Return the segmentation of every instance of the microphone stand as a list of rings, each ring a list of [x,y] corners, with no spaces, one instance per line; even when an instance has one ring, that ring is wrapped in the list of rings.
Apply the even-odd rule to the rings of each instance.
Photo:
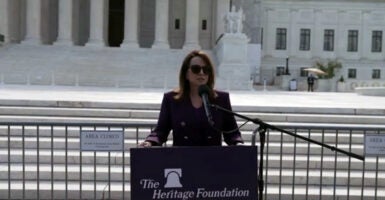
[[[312,143],[316,144],[320,146],[325,147],[333,151],[336,151],[344,154],[348,156],[353,157],[362,161],[364,161],[364,157],[350,152],[345,151],[341,149],[325,144],[311,139],[294,133],[277,127],[264,122],[261,120],[257,118],[253,119],[243,115],[241,115],[230,110],[224,108],[220,106],[213,104],[209,104],[209,106],[216,109],[216,110],[220,110],[226,113],[231,114],[238,117],[252,122],[259,125],[259,128],[254,131],[253,130],[252,141],[252,146],[255,146],[255,142],[256,132],[258,132],[260,136],[260,161],[258,179],[259,190],[258,192],[259,198],[257,199],[262,200],[263,196],[264,183],[263,178],[263,154],[265,142],[265,136],[267,129],[275,130],[281,132],[285,133],[294,137],[296,137]]]

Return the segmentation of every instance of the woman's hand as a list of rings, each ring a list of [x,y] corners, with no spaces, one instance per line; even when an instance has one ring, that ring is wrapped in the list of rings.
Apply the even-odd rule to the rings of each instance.
[[[152,145],[152,143],[147,141],[145,141],[141,143],[138,145],[141,147],[151,147]]]
[[[237,146],[245,146],[242,142],[238,142],[234,145]]]

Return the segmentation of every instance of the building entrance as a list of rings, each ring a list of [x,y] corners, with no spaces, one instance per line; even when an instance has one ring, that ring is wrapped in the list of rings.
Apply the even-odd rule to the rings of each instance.
[[[125,6],[124,4],[124,0],[110,0],[109,3],[108,34],[108,45],[112,47],[119,47],[122,42],[123,42],[124,36],[124,10]]]

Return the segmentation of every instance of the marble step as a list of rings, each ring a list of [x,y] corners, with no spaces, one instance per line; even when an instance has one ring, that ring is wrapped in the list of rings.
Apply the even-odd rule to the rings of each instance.
[[[8,126],[4,125],[0,125],[0,136],[18,136],[31,137],[35,137],[39,134],[39,137],[52,137],[56,138],[69,137],[67,138],[75,137],[79,138],[80,131],[121,131],[123,130],[122,126],[125,125],[124,130],[124,134],[125,138],[130,139],[136,139],[137,137],[141,139],[145,138],[151,131],[151,129],[155,124],[150,122],[146,122],[140,121],[141,122],[129,123],[125,123],[118,125],[105,124],[93,125],[82,125],[81,127],[78,125],[69,125],[66,127],[63,125],[57,125],[53,124],[52,127],[49,125],[23,125],[25,126],[17,125]],[[39,126],[38,131],[36,130]]]
[[[22,150],[23,146],[28,151],[38,151],[35,149],[39,148],[39,150],[49,150],[52,148],[55,150],[62,150],[66,148],[69,150],[75,150],[75,151],[80,149],[80,138],[67,138],[67,140],[64,138],[54,138],[51,143],[51,138],[43,137],[39,137],[39,142],[37,145],[37,137],[32,137],[24,138],[24,142],[22,137],[11,137],[9,141],[8,140],[8,137],[0,137],[0,149],[4,149],[8,148],[8,141],[10,143],[10,148],[14,150]],[[269,142],[265,147],[264,151],[270,154],[277,154],[294,155],[294,153],[297,155],[306,155],[309,153],[313,155],[333,155],[336,153],[327,148],[323,148],[317,144],[297,143],[296,144],[287,142],[283,143],[283,144],[275,142]],[[339,144],[337,147],[341,150],[361,155],[363,154],[363,146],[358,144]],[[131,148],[136,148],[137,144],[136,140],[126,139],[124,148],[127,152]],[[252,146],[250,142],[246,141],[244,145]],[[332,147],[336,146],[332,144],[324,143]],[[259,146],[258,142],[256,145]],[[139,142],[144,141],[140,140]],[[227,144],[223,144],[224,146]]]
[[[19,149],[11,149],[10,154],[10,163],[35,163],[48,164],[54,163],[57,164],[80,164],[78,163],[87,164],[95,164],[99,165],[114,164],[122,165],[123,163],[129,166],[130,162],[130,156],[129,152],[124,152],[124,162],[123,159],[123,152],[97,152],[89,151],[69,150],[68,151],[62,150],[56,150],[52,151],[48,150],[39,150],[39,156],[37,156],[37,151],[28,149],[23,153],[23,151]],[[0,149],[0,156],[1,160],[8,161],[8,150]]]
[[[321,174],[321,169],[311,169],[308,171],[305,169],[298,169],[294,168],[291,170],[289,169],[269,168],[267,172],[264,172],[265,178],[268,184],[275,184],[280,183],[284,185],[294,184],[295,185],[322,185],[332,185],[336,184],[336,186],[360,186],[363,184],[367,187],[372,187],[376,185],[377,180],[377,187],[385,187],[385,171],[380,172],[379,171],[377,175],[375,171],[365,171],[363,174],[362,170],[351,170],[350,173],[346,170],[337,170],[323,169]]]
[[[2,125],[11,124],[15,124],[32,123],[36,124],[43,123],[47,124],[48,123],[53,123],[51,124],[60,123],[88,123],[88,124],[95,123],[118,124],[139,123],[143,124],[148,123],[154,124],[157,120],[156,119],[132,118],[123,118],[89,117],[85,117],[51,116],[40,116],[20,115],[0,115],[0,121]]]
[[[54,199],[107,199],[124,199],[130,199],[130,182],[126,181],[124,185],[120,182],[110,182],[110,188],[108,182],[104,181],[100,181],[96,182],[96,184],[92,181],[85,181],[81,183],[82,190],[80,190],[80,185],[79,181],[70,181],[66,183],[65,181],[53,181],[53,189],[51,181],[39,181],[39,190],[37,190],[37,185],[36,181],[26,181],[24,184],[24,192],[23,189],[23,181],[15,181],[11,183],[11,199],[22,199],[24,194],[25,199],[37,199],[38,196],[40,200],[41,199],[51,199],[52,195]],[[8,181],[0,181],[0,197],[8,197]],[[124,188],[124,195],[123,192],[123,186]]]
[[[50,118],[49,121],[53,121],[53,119],[59,120],[63,118],[84,120],[83,118],[94,118],[96,121],[99,118],[104,118],[112,121],[120,119],[145,119],[156,120],[159,114],[159,107],[150,110],[140,109],[110,108],[81,108],[55,107],[57,106],[49,107],[44,107],[8,106],[0,106],[0,119],[13,119],[14,120],[21,119],[24,115],[26,119],[33,118],[40,122],[42,118]],[[283,112],[279,113],[269,113],[256,110],[250,110],[247,112],[240,112],[238,113],[252,119],[257,118],[263,121],[268,122],[317,123],[328,123],[337,124],[341,123],[350,124],[380,124],[385,125],[385,115],[363,115],[341,114],[327,114],[315,113],[311,114],[305,113],[287,113]],[[244,121],[243,119],[237,118],[240,122]]]
[[[177,85],[177,76],[175,72],[179,71],[180,64],[188,51],[184,50],[156,49],[158,50],[144,48],[137,50],[125,50],[113,48],[109,48],[93,49],[81,47],[53,47],[50,45],[9,45],[5,50],[0,49],[3,61],[0,65],[1,71],[3,77],[2,83],[6,85],[25,85],[88,86],[96,87],[147,88],[167,88]],[[211,55],[211,51],[206,51]]]
[[[332,130],[324,130],[323,134],[317,131],[311,132],[307,132],[299,130],[295,130],[298,132],[292,132],[294,135],[272,131],[267,132],[267,142],[294,143],[300,144],[308,142],[304,139],[308,139],[325,143],[329,145],[352,144],[362,144],[364,139],[363,133],[359,132],[351,133],[339,131],[338,134]],[[39,126],[39,129],[35,126],[12,126],[8,131],[8,127],[4,126],[0,126],[0,136],[5,137],[16,137],[35,138],[39,135],[39,138],[79,138],[82,131],[95,131],[93,127],[87,129],[87,127],[82,127],[81,131],[78,127],[70,127],[66,129],[65,127],[59,126],[53,128],[46,126]],[[152,126],[150,125],[147,127],[134,127],[124,129],[124,137],[127,139],[140,140],[145,138],[151,131]],[[253,132],[241,128],[242,137],[246,142],[250,142],[254,136],[256,141],[259,142],[259,133],[253,135]],[[122,131],[122,128],[118,127],[109,129],[105,127],[95,129],[98,131]],[[172,135],[170,132],[169,139],[170,141],[172,139]]]
[[[108,165],[97,165],[95,170],[95,166],[91,164],[74,165],[72,164],[67,165],[61,164],[41,164],[37,166],[36,164],[26,164],[23,171],[23,164],[12,164],[9,166],[5,164],[0,164],[0,181],[8,180],[9,175],[11,182],[20,181],[20,180],[31,181],[39,179],[41,181],[80,181],[80,179],[83,181],[107,181],[115,182],[124,181],[130,181],[130,166],[126,165],[123,178],[123,169],[121,165],[111,165],[109,168]],[[336,184],[338,186],[346,185],[355,186],[361,186],[363,183],[363,177],[365,186],[372,187],[376,185],[376,180],[379,187],[385,187],[385,172],[378,172],[378,174],[374,171],[367,171],[364,173],[359,170],[351,170],[349,174],[346,170],[337,170],[335,173],[334,170],[326,169],[322,170],[322,176],[320,169],[310,169],[308,172],[304,169],[289,169],[269,168],[264,173],[266,180],[268,184],[275,184],[279,183],[283,184],[310,185],[321,185],[332,185]],[[37,174],[37,167],[39,167],[39,174]],[[10,169],[11,173],[9,174],[8,166]]]
[[[267,189],[267,199],[284,199],[307,200],[320,200],[320,195],[322,192],[322,199],[338,199],[361,200],[363,199],[368,200],[379,200],[385,198],[385,192],[377,189],[377,198],[375,198],[375,187],[364,187],[363,189],[360,187],[351,187],[343,186],[333,187],[332,185],[328,187],[323,187],[321,191],[320,186],[314,185],[291,185],[293,184],[282,185],[280,186],[271,184]]]
[[[11,171],[10,177],[11,181],[16,181],[25,179],[26,181],[33,180],[37,180],[37,167],[39,167],[39,180],[44,181],[50,181],[53,176],[53,181],[59,181],[67,179],[69,181],[79,181],[81,176],[82,181],[95,181],[95,173],[96,175],[96,181],[123,181],[123,170],[122,165],[111,165],[109,168],[108,165],[96,165],[96,173],[95,170],[95,166],[92,164],[88,164],[76,165],[70,164],[66,165],[62,164],[42,164],[38,165],[34,164],[26,164],[24,167],[24,176],[23,173],[23,164],[16,163],[9,166],[5,164],[0,164],[0,180],[8,180],[9,170],[8,172],[8,167],[10,167]],[[126,165],[124,170],[124,181],[130,181],[130,166]]]
[[[51,116],[30,116],[0,115],[0,134],[3,134],[8,131],[8,124],[12,130],[21,130],[22,125],[27,125],[24,127],[34,127],[39,126],[44,133],[51,125],[55,127],[55,129],[59,130],[66,125],[70,125],[71,129],[68,130],[74,130],[81,125],[89,128],[94,127],[101,128],[109,126],[114,128],[123,126],[128,127],[153,127],[156,123],[158,119],[144,118],[116,118],[94,117],[69,117],[57,116],[59,117]],[[377,130],[385,128],[385,125],[381,124],[376,124],[378,119],[365,122],[370,124],[352,123],[348,119],[346,123],[337,123],[335,120],[328,123],[323,123],[319,120],[314,122],[303,122],[273,121],[262,120],[266,123],[277,128],[289,131],[297,130],[304,131],[309,134],[320,133],[324,129],[336,130],[333,132],[346,133],[351,129],[364,130]],[[242,131],[253,131],[259,127],[259,124],[255,124],[251,122],[245,123],[245,121],[237,120],[238,125]],[[333,118],[329,118],[329,120],[333,120]]]
[[[117,118],[137,118],[156,119],[159,114],[159,108],[150,110],[140,109],[119,108],[119,105],[115,108],[96,108],[78,107],[75,105],[72,107],[61,107],[55,106],[45,107],[11,106],[0,106],[0,115],[31,116],[53,116],[60,117],[58,116],[69,117],[94,117]],[[78,103],[81,104],[81,102]]]
[[[360,187],[351,187],[341,186],[335,187],[331,186],[320,189],[320,187],[316,185],[309,186],[303,185],[296,185],[289,184],[285,185],[270,185],[267,189],[267,199],[290,199],[294,196],[296,200],[318,200],[322,192],[322,197],[329,198],[337,197],[338,199],[347,195],[349,189],[349,200],[357,200],[362,199],[362,195],[366,199],[374,199],[376,187],[366,187],[363,189]],[[96,182],[96,191],[93,190],[95,186],[93,182],[86,182],[82,183],[82,190],[80,195],[80,182],[69,182],[67,186],[67,194],[66,191],[65,182],[56,181],[54,185],[53,195],[54,199],[106,199],[104,198],[113,199],[123,199],[123,184],[119,183],[111,183],[110,192],[108,192],[109,187],[107,182]],[[24,195],[29,199],[36,199],[39,194],[39,199],[51,199],[52,192],[51,187],[51,182],[45,181],[40,182],[38,195],[36,182],[30,181],[25,183],[25,191]],[[16,182],[11,184],[11,195],[12,199],[20,199],[24,196],[22,190],[23,185],[21,182]],[[0,182],[0,196],[7,197],[8,193],[8,182]],[[125,199],[130,199],[130,186],[128,182],[126,182],[124,195]],[[377,192],[377,199],[385,198],[385,192],[381,190]]]
[[[307,124],[308,128],[292,130],[284,127],[283,129],[297,134],[293,136],[286,133],[282,133],[270,130],[267,134],[267,142],[276,142],[303,143],[306,141],[297,136],[300,136],[331,145],[337,145],[336,141],[338,138],[338,144],[343,144],[347,143],[352,144],[362,144],[364,139],[363,132],[364,131],[360,130],[350,132],[348,127],[344,130],[323,130],[319,128],[310,129],[311,126],[315,125],[319,126],[319,124]],[[53,126],[47,126],[27,125],[23,126],[17,125],[8,126],[4,125],[0,127],[0,136],[8,137],[8,135],[13,136],[35,137],[39,134],[39,137],[51,137],[60,138],[64,137],[73,138],[71,137],[78,138],[80,134],[80,126],[70,126],[66,127],[57,125]],[[126,139],[143,139],[151,132],[151,128],[155,127],[155,123],[143,123],[141,122],[136,125],[134,124],[128,124],[124,129],[124,135]],[[110,131],[119,131],[123,130],[121,126],[115,126],[109,127],[106,125],[98,125],[94,127],[86,126],[82,126],[82,130],[87,131],[95,130],[102,131],[112,130]],[[242,126],[240,127],[243,139],[247,142],[251,142],[253,135],[253,129],[258,128],[258,126],[255,125],[251,126]],[[285,124],[286,127],[297,127],[297,124]],[[258,132],[255,136],[256,142],[260,141]],[[173,137],[170,133],[170,139]],[[366,133],[370,133],[368,130]]]
[[[106,164],[110,163],[115,164],[123,164],[123,152],[118,152],[98,152],[94,153],[89,151],[69,150],[68,149],[67,154],[65,150],[54,150],[54,151],[43,149],[39,151],[39,156],[37,156],[37,151],[32,149],[26,149],[24,152],[20,149],[10,149],[10,158],[11,163],[34,163],[51,164],[49,163],[61,164],[65,163],[70,164],[78,164],[81,162],[84,164]],[[322,158],[318,155],[296,154],[295,156],[291,154],[268,154],[268,161],[264,155],[264,166],[274,167],[281,166],[284,168],[290,168],[292,167],[305,169],[306,168],[317,169],[321,167],[328,169],[338,168],[339,169],[354,169],[359,170],[365,168],[365,170],[373,170],[377,168],[375,159],[371,157],[365,158],[365,164],[363,161],[340,154],[338,154],[336,158],[334,155],[324,155]],[[8,161],[8,149],[0,149],[0,156],[1,160]],[[129,152],[125,152],[125,156],[124,163],[128,165],[130,164],[130,157]],[[378,162],[380,166],[385,165],[385,159],[380,158]]]

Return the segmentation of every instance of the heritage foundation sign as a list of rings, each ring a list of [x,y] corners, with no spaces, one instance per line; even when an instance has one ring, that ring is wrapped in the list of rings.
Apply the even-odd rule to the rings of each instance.
[[[257,147],[253,146],[228,146],[224,147],[172,147],[130,148],[131,184],[131,199],[138,200],[144,199],[149,200],[153,199],[166,200],[182,199],[187,200],[215,199],[222,200],[228,199],[247,200],[256,200],[258,196],[257,193]]]

